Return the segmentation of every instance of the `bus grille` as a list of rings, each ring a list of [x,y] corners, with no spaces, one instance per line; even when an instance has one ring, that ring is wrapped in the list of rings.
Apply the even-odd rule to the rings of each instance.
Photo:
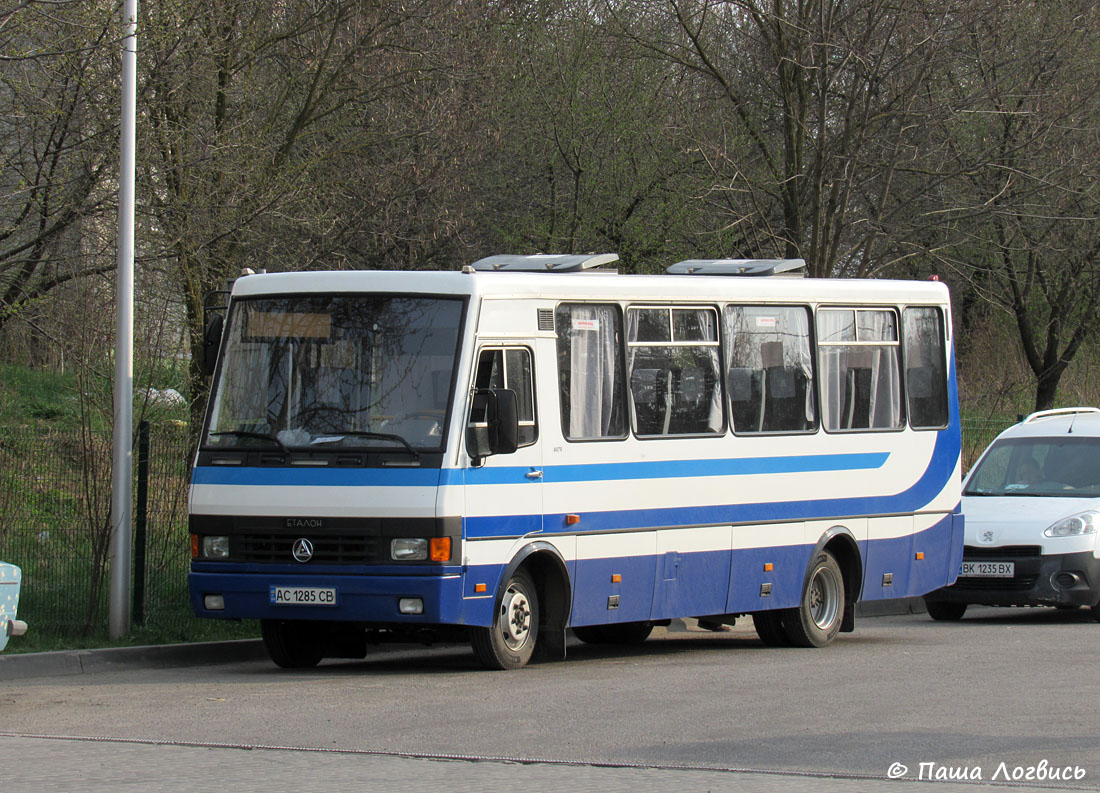
[[[377,538],[352,535],[306,535],[313,545],[311,564],[361,564],[375,561],[377,553]],[[292,547],[298,536],[272,534],[249,534],[237,537],[238,544],[233,555],[243,561],[266,563],[293,563]]]

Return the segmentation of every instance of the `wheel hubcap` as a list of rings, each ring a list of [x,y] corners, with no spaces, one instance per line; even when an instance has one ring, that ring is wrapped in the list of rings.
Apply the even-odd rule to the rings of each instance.
[[[812,620],[819,629],[827,630],[837,618],[839,603],[839,582],[827,569],[817,571],[812,579],[808,594],[808,609]]]
[[[505,594],[501,607],[500,622],[503,636],[506,643],[512,650],[516,650],[523,646],[530,634],[531,616],[530,602],[524,592],[516,588],[509,588]]]

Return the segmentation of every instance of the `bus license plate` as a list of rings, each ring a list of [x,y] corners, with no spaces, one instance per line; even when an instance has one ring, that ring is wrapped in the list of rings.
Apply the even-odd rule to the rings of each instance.
[[[959,572],[959,577],[1014,578],[1014,562],[1005,562],[1001,561],[989,562],[964,561]]]
[[[292,587],[270,586],[270,603],[278,605],[313,605],[332,606],[336,605],[336,588],[308,587]]]

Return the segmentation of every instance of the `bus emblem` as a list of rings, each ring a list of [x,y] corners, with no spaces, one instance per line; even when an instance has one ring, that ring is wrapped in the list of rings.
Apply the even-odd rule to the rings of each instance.
[[[311,541],[305,538],[300,538],[294,544],[292,548],[292,554],[294,559],[299,562],[304,563],[308,562],[312,558],[314,551]]]

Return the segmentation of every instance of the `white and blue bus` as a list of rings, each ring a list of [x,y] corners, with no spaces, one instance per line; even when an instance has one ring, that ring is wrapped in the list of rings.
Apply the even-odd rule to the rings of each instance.
[[[191,606],[200,617],[259,619],[271,659],[282,667],[309,667],[328,657],[362,658],[373,640],[439,640],[461,631],[488,668],[520,668],[533,657],[564,658],[568,629],[585,642],[636,642],[676,617],[720,626],[748,614],[765,644],[822,647],[853,627],[855,602],[920,595],[954,582],[961,561],[960,440],[948,290],[938,282],[819,280],[795,277],[800,261],[683,261],[661,275],[624,275],[605,270],[615,254],[592,256],[493,256],[455,272],[321,272],[247,275],[235,281],[224,321],[211,323],[208,341],[219,353],[190,492]]]

